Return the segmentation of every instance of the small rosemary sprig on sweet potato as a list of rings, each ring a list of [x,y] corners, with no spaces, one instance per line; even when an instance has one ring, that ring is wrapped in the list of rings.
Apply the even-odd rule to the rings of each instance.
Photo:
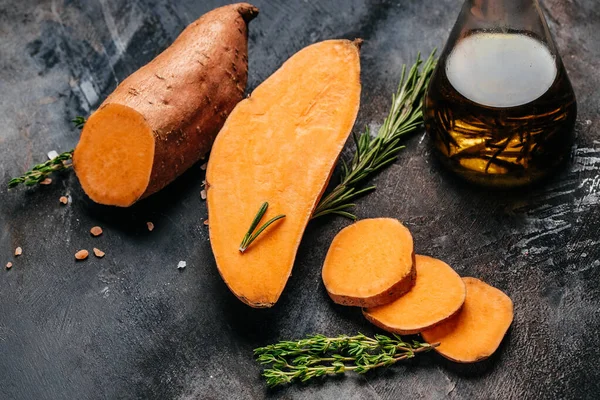
[[[312,219],[329,214],[335,214],[356,220],[356,216],[348,211],[356,205],[350,202],[361,195],[375,189],[375,186],[360,188],[361,184],[368,178],[396,160],[398,152],[404,147],[402,140],[409,134],[414,132],[423,123],[422,106],[423,98],[429,81],[436,64],[435,49],[426,60],[422,60],[419,53],[415,62],[406,76],[406,65],[403,66],[397,93],[393,95],[391,108],[388,115],[376,136],[372,138],[369,127],[359,136],[354,135],[356,150],[349,165],[342,159],[342,170],[340,182],[329,194],[322,198],[314,212]]]
[[[285,218],[285,215],[278,215],[270,219],[257,230],[256,229],[262,218],[266,212],[268,208],[268,203],[266,202],[261,205],[261,206],[252,222],[248,231],[245,235],[239,247],[240,253],[244,253],[246,250],[263,231],[269,226],[275,222],[280,219]]]

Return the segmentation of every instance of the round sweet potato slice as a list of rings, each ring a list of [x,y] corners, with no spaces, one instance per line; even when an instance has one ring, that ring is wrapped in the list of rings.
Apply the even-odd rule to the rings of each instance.
[[[373,307],[391,302],[412,288],[415,278],[413,240],[409,230],[396,219],[385,218],[363,220],[345,228],[334,238],[325,260],[322,272],[322,278],[328,293],[334,302],[343,305],[365,307]]]
[[[424,339],[430,343],[441,343],[434,349],[443,356],[453,361],[463,363],[471,363],[486,359],[496,351],[513,320],[513,304],[511,300],[506,294],[476,278],[467,277],[463,279],[466,286],[466,299],[461,311],[453,317],[438,325],[421,333]]]
[[[375,325],[387,331],[400,334],[415,334],[420,332],[450,318],[458,312],[464,303],[466,295],[465,284],[458,274],[447,264],[440,260],[422,255],[416,255],[416,280],[412,290],[390,303],[381,306],[363,310],[365,317]]]

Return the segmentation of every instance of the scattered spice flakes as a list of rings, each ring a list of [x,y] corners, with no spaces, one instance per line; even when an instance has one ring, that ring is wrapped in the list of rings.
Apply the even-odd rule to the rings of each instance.
[[[205,163],[200,166],[201,170],[206,170],[207,168],[207,163]]]
[[[154,226],[153,222],[149,222],[151,221],[147,222],[147,227],[148,231],[152,232],[154,230]]]
[[[12,268],[13,265],[12,262],[8,262],[6,265],[6,269],[8,270]]]
[[[22,249],[21,247],[17,247],[15,250],[15,256],[19,256],[22,255]]]
[[[210,225],[209,224],[209,220],[207,219],[205,220],[204,220],[203,224],[206,226]]]
[[[41,185],[50,185],[52,183],[52,179],[50,178],[46,178],[40,182],[38,183]]]
[[[102,228],[98,226],[95,226],[91,228],[90,233],[95,237],[100,236],[103,232]]]
[[[79,250],[79,251],[75,253],[75,256],[76,260],[84,260],[88,258],[89,253],[88,251],[84,249],[85,250]]]
[[[207,196],[207,194],[206,189],[202,189],[201,194],[200,192],[201,198],[202,200],[206,200]]]
[[[93,248],[94,255],[98,258],[103,258],[105,256],[105,252],[104,252],[97,248]]]
[[[186,261],[179,261],[177,268],[180,270],[181,270],[185,269],[187,265]]]
[[[67,205],[68,203],[68,198],[65,196],[61,196],[59,200],[63,205]]]

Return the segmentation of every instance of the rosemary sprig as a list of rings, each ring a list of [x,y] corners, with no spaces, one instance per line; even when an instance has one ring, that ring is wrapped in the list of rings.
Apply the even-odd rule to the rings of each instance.
[[[266,380],[267,385],[271,387],[296,381],[304,382],[316,377],[341,374],[351,371],[361,374],[377,368],[391,365],[414,356],[419,353],[428,351],[439,345],[415,341],[407,342],[397,335],[390,337],[383,335],[376,335],[372,338],[359,333],[354,336],[343,335],[330,338],[323,335],[312,335],[296,341],[283,341],[263,347],[255,349],[254,353],[259,363],[270,366],[263,371],[262,375]]]
[[[245,235],[240,245],[239,250],[243,254],[246,250],[259,235],[269,226],[275,222],[280,219],[285,218],[285,215],[278,215],[270,219],[255,232],[254,232],[260,221],[266,212],[268,208],[268,202],[263,203],[255,217],[252,222],[250,227],[248,231]]]
[[[368,126],[360,136],[353,135],[356,146],[356,151],[349,165],[342,159],[342,170],[340,183],[326,196],[322,198],[314,212],[312,219],[329,214],[335,214],[356,220],[356,216],[348,211],[356,205],[350,202],[360,195],[374,190],[376,186],[370,186],[360,189],[360,185],[368,178],[378,171],[394,162],[399,151],[405,147],[400,140],[416,130],[423,122],[422,108],[423,98],[429,81],[436,64],[435,49],[423,63],[419,52],[415,63],[406,75],[406,65],[403,66],[397,93],[393,95],[391,107],[388,115],[376,136],[372,138]]]
[[[21,176],[11,179],[8,183],[8,188],[13,188],[23,183],[26,186],[33,186],[43,181],[54,172],[67,169],[72,166],[71,161],[74,149],[60,154],[56,157],[43,163],[35,165],[33,168]],[[77,116],[72,121],[78,129],[82,129],[86,121],[85,117]]]
[[[72,165],[70,161],[72,159],[73,151],[73,150],[65,152],[52,159],[47,161],[44,163],[36,165],[29,171],[28,171],[22,176],[11,179],[8,183],[8,188],[13,188],[23,183],[26,186],[33,186],[43,181],[51,174],[56,171],[64,170],[70,168]]]

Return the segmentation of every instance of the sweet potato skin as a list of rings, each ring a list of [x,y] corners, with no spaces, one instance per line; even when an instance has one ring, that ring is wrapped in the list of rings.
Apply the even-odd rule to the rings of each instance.
[[[229,114],[238,102],[243,99],[247,80],[247,25],[258,13],[258,8],[246,3],[239,3],[218,8],[205,14],[186,28],[172,44],[154,59],[124,80],[102,104],[99,110],[110,104],[118,104],[132,108],[141,114],[152,129],[155,137],[154,160],[148,186],[140,199],[157,192],[179,176],[209,151],[216,136]],[[75,149],[74,166],[77,172],[78,157]]]

